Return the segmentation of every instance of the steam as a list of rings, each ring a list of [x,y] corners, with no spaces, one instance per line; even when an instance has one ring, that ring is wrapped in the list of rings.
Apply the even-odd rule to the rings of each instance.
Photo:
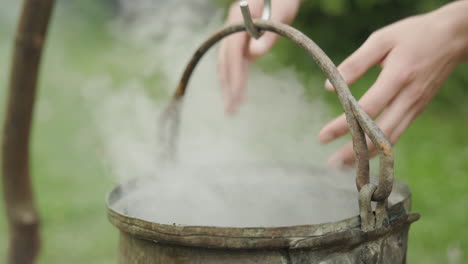
[[[159,1],[140,0],[136,1],[121,1],[121,15],[111,24],[117,39],[147,55],[140,59],[140,79],[160,76],[157,86],[150,86],[138,78],[119,84],[109,76],[100,76],[88,82],[82,92],[95,113],[96,124],[102,136],[103,154],[112,174],[121,182],[139,177],[140,189],[130,192],[117,207],[130,215],[161,223],[236,226],[269,226],[307,224],[338,220],[357,214],[357,196],[351,175],[323,170],[314,170],[309,168],[323,168],[331,149],[318,145],[316,136],[320,128],[330,117],[325,105],[318,100],[310,101],[304,94],[305,90],[292,69],[284,69],[269,75],[254,67],[249,76],[247,100],[237,115],[228,118],[224,115],[216,68],[216,51],[209,52],[194,72],[182,110],[178,155],[178,166],[169,168],[162,166],[158,159],[160,145],[158,141],[158,118],[169,99],[187,62],[199,44],[223,24],[222,11],[215,8],[210,0],[175,0]],[[119,56],[119,51],[109,50],[109,56]]]

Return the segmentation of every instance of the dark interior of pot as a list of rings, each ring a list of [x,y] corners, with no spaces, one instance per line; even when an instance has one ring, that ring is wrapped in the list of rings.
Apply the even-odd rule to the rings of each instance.
[[[315,169],[304,165],[290,164],[260,164],[218,164],[214,166],[188,165],[162,169],[159,175],[134,179],[114,189],[109,196],[108,205],[111,210],[120,215],[155,223],[166,225],[235,227],[278,227],[316,224],[339,221],[358,215],[358,193],[354,182],[355,176],[353,171],[347,173],[324,169]],[[406,200],[411,195],[408,186],[396,180],[389,201],[389,206]]]

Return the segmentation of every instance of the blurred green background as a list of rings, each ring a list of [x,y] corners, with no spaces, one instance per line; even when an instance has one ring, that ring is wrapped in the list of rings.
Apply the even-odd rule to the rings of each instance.
[[[111,76],[116,84],[128,78],[140,78],[147,83],[154,84],[157,80],[149,78],[116,63],[106,52],[110,47],[123,50],[121,60],[138,68],[139,58],[146,55],[130,49],[123,43],[116,42],[109,30],[109,24],[118,13],[118,3],[114,1],[85,1],[58,1],[51,25],[43,64],[33,133],[32,168],[35,191],[42,221],[43,246],[39,263],[115,263],[118,237],[117,231],[106,219],[104,201],[105,195],[114,184],[101,162],[99,137],[91,121],[92,115],[83,100],[77,87],[83,86],[89,77],[101,74]],[[409,183],[413,192],[413,210],[422,214],[422,219],[411,227],[408,253],[409,263],[466,263],[468,259],[468,138],[468,106],[464,103],[468,97],[468,65],[461,65],[427,109],[402,137],[396,147],[396,177]],[[364,0],[318,0],[305,1],[295,25],[316,41],[337,64],[358,47],[371,32],[387,24],[412,14],[429,11],[450,1]],[[271,55],[261,60],[260,65],[267,71],[274,71],[286,65],[295,68],[308,88],[311,96],[323,98],[337,115],[341,111],[335,95],[323,93],[322,88],[324,77],[314,68],[311,72],[310,59],[305,57],[301,51],[286,41],[280,41]],[[0,118],[3,118],[14,31],[20,3],[12,0],[0,0]],[[378,73],[378,69],[374,69],[352,87],[353,92],[358,98],[372,84]],[[0,256],[3,257],[6,249],[6,227],[5,218],[0,216]],[[214,0],[219,6],[227,6],[228,0]],[[0,203],[0,211],[4,211],[4,205]]]

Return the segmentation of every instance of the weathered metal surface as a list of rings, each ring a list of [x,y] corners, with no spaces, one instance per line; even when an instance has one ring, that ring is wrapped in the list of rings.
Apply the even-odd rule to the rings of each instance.
[[[402,263],[401,258],[405,256],[407,231],[410,224],[418,219],[418,215],[409,213],[411,204],[409,190],[407,186],[397,181],[392,196],[390,196],[388,209],[389,221],[387,225],[367,231],[361,230],[361,221],[359,216],[336,222],[311,225],[280,227],[257,227],[245,228],[165,225],[147,221],[126,215],[124,211],[115,211],[113,205],[125,197],[125,193],[137,187],[130,183],[124,186],[118,187],[111,192],[108,198],[108,215],[111,222],[121,230],[121,242],[119,254],[120,263],[300,263],[316,263],[313,261],[336,261],[328,263],[361,263],[359,262],[339,262],[358,258],[361,254],[368,256],[371,249],[377,247],[379,256],[385,256],[382,261],[373,263]],[[290,262],[281,262],[285,254],[290,256]],[[387,259],[394,260],[394,262],[383,262]]]
[[[395,230],[376,240],[363,243],[355,247],[343,248],[316,249],[312,248],[292,249],[293,248],[277,249],[232,249],[200,248],[163,244],[137,238],[126,233],[121,232],[119,263],[124,264],[130,263],[149,264],[252,264],[295,264],[328,263],[344,264],[349,263],[379,263],[386,264],[405,263],[406,247],[408,225],[400,229]]]
[[[366,184],[368,185],[363,186],[359,193],[359,203],[361,223],[361,230],[365,232],[375,229],[376,225],[375,215],[374,214],[372,210],[371,197],[377,187],[375,185],[371,184]]]

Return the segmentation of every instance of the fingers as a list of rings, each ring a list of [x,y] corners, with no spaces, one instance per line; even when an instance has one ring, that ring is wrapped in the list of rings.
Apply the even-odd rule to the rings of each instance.
[[[223,101],[224,102],[225,110],[228,105],[230,101],[231,95],[230,87],[228,79],[229,68],[229,64],[227,64],[226,59],[226,44],[224,40],[221,42],[221,46],[219,50],[218,61],[218,74],[219,78]]]
[[[411,124],[416,118],[423,110],[425,105],[424,102],[417,102],[413,103],[409,100],[408,105],[410,105],[410,110],[408,110],[406,114],[404,114],[403,118],[396,121],[396,125],[393,130],[388,136],[388,138],[392,144],[394,144],[398,141],[402,134]],[[406,98],[408,98],[408,95],[406,94]],[[405,95],[402,94],[402,96],[405,96]]]
[[[300,5],[300,1],[294,1],[274,0],[272,4],[273,6],[271,20],[275,21],[279,21],[283,23],[289,24],[293,21],[297,14]],[[248,53],[249,59],[254,59],[264,55],[272,48],[279,38],[279,35],[274,33],[269,32],[265,32],[263,36],[257,40],[253,39],[250,42]]]
[[[376,122],[393,146],[396,143],[404,131],[411,123],[421,111],[421,107],[412,103],[408,98],[406,90],[400,93],[389,105]],[[349,167],[355,164],[355,154],[352,143],[348,143],[331,156],[328,162],[328,167],[338,168]],[[377,152],[374,144],[367,137],[367,143],[370,157],[376,156]]]
[[[248,58],[252,60],[264,55],[272,48],[278,39],[279,35],[270,32],[266,32],[257,40],[252,38],[249,45],[248,54],[247,52]]]
[[[329,158],[328,163],[328,167],[331,168],[343,169],[344,168],[353,166],[355,161],[355,155],[352,143],[350,141],[337,151]]]
[[[247,33],[239,33],[222,41],[219,53],[218,68],[226,113],[234,113],[237,109],[240,103],[244,100],[246,87],[246,73],[249,66],[249,62],[268,52],[278,39],[276,34],[267,32],[258,40],[251,39]],[[286,23],[290,23],[296,15],[300,4],[299,0],[292,1],[274,0],[272,4],[276,7],[272,9],[272,20]],[[238,23],[243,21],[242,15],[237,2],[231,5],[227,19],[226,24]],[[261,17],[263,10],[263,0],[250,0],[250,10],[253,18]]]
[[[390,51],[392,47],[392,42],[388,40],[389,38],[378,32],[371,35],[364,43],[364,44],[338,66],[338,69],[345,81],[348,85],[353,83],[357,80],[373,66],[380,63]],[[328,79],[325,84],[325,88],[330,91],[334,91],[334,88]]]
[[[412,111],[411,113],[404,117],[404,119],[400,121],[393,131],[391,135],[388,137],[391,143],[394,144],[397,142],[403,133],[411,124],[414,120],[420,113],[420,111]]]
[[[248,64],[246,52],[250,38],[246,32],[240,32],[226,38],[227,39],[222,40],[218,58],[218,70],[225,110],[226,113],[233,114],[245,97],[246,75]],[[237,23],[243,20],[238,3],[232,4],[225,24],[230,24]],[[255,3],[250,9],[254,17],[257,17],[261,15],[262,6],[258,3]]]
[[[319,133],[319,141],[321,144],[325,144],[330,142],[348,133],[349,131],[348,125],[344,114],[341,115],[330,122],[323,128],[321,130]]]
[[[388,63],[389,66],[384,68],[373,86],[363,95],[359,101],[359,104],[363,109],[371,118],[375,118],[389,103],[398,93],[405,86],[411,81],[412,76],[407,77],[400,74],[401,70],[397,63]],[[349,129],[345,116],[343,114],[326,125],[319,133],[319,142],[323,144],[330,142],[348,133]]]
[[[235,112],[240,104],[243,100],[245,96],[246,84],[248,65],[248,61],[245,55],[246,49],[249,39],[248,35],[245,33],[239,33],[230,37],[233,39],[228,42],[228,49],[229,51],[226,55],[230,65],[228,75],[229,83],[231,87],[231,93],[230,100],[227,106],[226,111],[231,114]]]
[[[235,112],[238,106],[242,101],[245,95],[245,89],[246,75],[248,67],[248,61],[245,55],[245,51],[249,40],[248,34],[241,32],[243,33],[237,33],[223,40],[219,53],[218,68],[226,114],[227,113],[231,114]]]
[[[250,38],[248,34],[244,32],[235,34],[222,41],[219,53],[218,68],[220,81],[226,113],[234,113],[245,97],[247,73],[250,64],[249,62],[268,52],[278,39],[277,35],[273,33],[265,33],[258,41]],[[300,4],[299,0],[294,1],[274,0],[272,4],[276,7],[272,11],[272,20],[290,23],[294,18],[297,13]],[[238,2],[231,5],[226,24],[238,23],[243,21]],[[261,17],[263,9],[263,0],[252,0],[250,7],[252,17],[256,18]]]

